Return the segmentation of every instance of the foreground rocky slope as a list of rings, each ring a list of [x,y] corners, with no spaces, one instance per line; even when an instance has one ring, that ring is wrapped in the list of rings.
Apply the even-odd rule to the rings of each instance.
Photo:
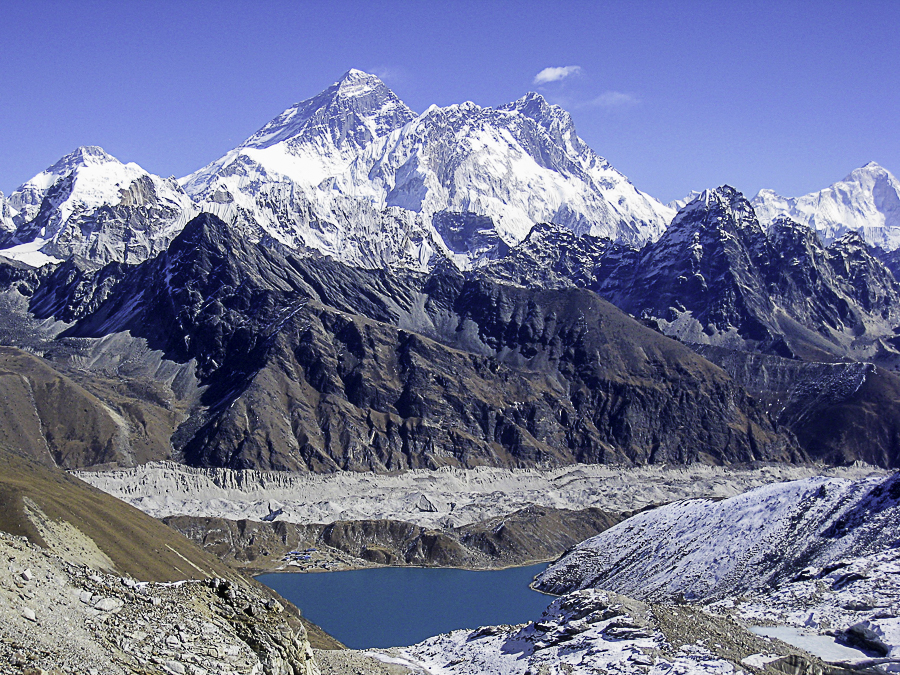
[[[715,674],[720,675],[767,670],[778,673],[804,672],[837,675],[851,671],[828,666],[814,656],[783,643],[774,643],[751,633],[744,626],[730,618],[714,616],[694,607],[643,603],[614,593],[591,589],[571,593],[551,603],[540,619],[524,625],[485,627],[475,630],[461,630],[432,638],[407,648],[362,652],[369,658],[405,666],[411,672],[432,675],[449,673],[455,675],[482,673],[513,675],[562,672],[572,675],[585,675],[600,672],[614,672],[632,675],[651,673]],[[366,672],[363,660],[359,659],[354,665]],[[323,655],[323,663],[329,663],[329,655]]]
[[[101,572],[69,561],[22,539],[0,532],[0,553],[7,562],[0,572],[0,672],[155,673],[173,675],[212,673],[264,673],[268,675],[314,675],[318,673],[304,628],[273,598],[266,598],[248,587],[221,579],[168,583],[149,583]]]
[[[897,521],[900,516],[900,475],[856,481],[816,478],[762,487],[718,503],[704,500],[680,502],[638,515],[612,529],[579,545],[540,576],[535,583],[538,589],[561,593],[580,588],[601,587],[646,599],[686,598],[692,600],[709,600],[767,589],[791,579],[808,567],[824,568],[846,558],[878,554],[897,546]]]

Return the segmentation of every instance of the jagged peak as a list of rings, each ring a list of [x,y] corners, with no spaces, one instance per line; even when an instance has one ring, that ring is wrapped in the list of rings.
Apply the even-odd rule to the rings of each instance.
[[[539,222],[534,225],[523,240],[521,245],[531,244],[542,241],[549,237],[558,238],[572,239],[576,238],[573,232],[564,226],[551,222]]]
[[[365,96],[380,90],[389,90],[386,86],[376,75],[370,74],[360,70],[351,68],[332,86],[336,88],[336,94],[345,97],[356,97]]]
[[[534,92],[528,92],[523,96],[510,103],[500,106],[498,110],[517,112],[533,120],[543,126],[548,127],[552,124],[563,129],[574,129],[574,124],[569,113],[559,106],[548,102],[541,94]]]
[[[726,184],[714,189],[705,189],[693,200],[681,208],[666,231],[671,232],[683,229],[682,223],[691,223],[685,227],[693,229],[699,220],[710,220],[710,224],[720,227],[721,218],[719,216],[721,212],[729,212],[734,215],[735,223],[751,222],[753,229],[762,231],[752,206],[742,193],[735,188]]]
[[[861,249],[868,253],[869,246],[861,234],[855,230],[850,230],[834,241],[828,248],[833,249],[856,250]]]
[[[119,160],[106,152],[99,146],[81,146],[63,157],[47,170],[54,173],[65,173],[80,166],[87,166],[105,164],[110,163],[121,164]]]

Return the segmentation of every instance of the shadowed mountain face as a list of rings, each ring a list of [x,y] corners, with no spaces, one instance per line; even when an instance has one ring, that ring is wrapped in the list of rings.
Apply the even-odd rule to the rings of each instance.
[[[815,361],[865,360],[894,365],[899,355],[894,343],[900,324],[900,287],[888,268],[879,260],[856,233],[849,233],[826,248],[812,230],[787,219],[778,219],[764,232],[748,200],[728,186],[704,193],[683,208],[662,237],[640,250],[603,239],[578,237],[553,226],[539,226],[504,259],[490,264],[491,274],[522,284],[574,285],[590,289],[668,335],[688,343],[707,344]]]
[[[250,244],[213,216],[203,215],[192,221],[161,256],[136,266],[112,264],[98,270],[84,270],[69,262],[42,274],[8,270],[12,293],[29,294],[30,309],[39,320],[58,319],[70,325],[52,341],[73,349],[127,332],[170,362],[194,362],[200,386],[182,390],[183,416],[171,439],[177,456],[193,465],[322,471],[482,465],[529,466],[578,462],[738,462],[803,459],[791,435],[779,434],[750,397],[721,370],[687,348],[639,324],[590,291],[574,288],[533,290],[500,282],[483,273],[461,274],[447,265],[427,275],[397,276],[388,272],[354,269],[327,259],[297,258],[276,246]]]

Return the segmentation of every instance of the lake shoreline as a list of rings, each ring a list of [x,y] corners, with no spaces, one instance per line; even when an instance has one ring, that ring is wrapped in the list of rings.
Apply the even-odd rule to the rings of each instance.
[[[546,568],[546,561],[532,565],[510,567],[503,570],[472,570],[446,567],[382,566],[356,570],[344,570],[347,574],[318,575],[278,572],[257,576],[256,580],[274,590],[299,608],[304,616],[351,649],[371,649],[413,645],[432,636],[460,629],[474,629],[488,625],[513,625],[535,620],[553,600],[530,587],[534,577]]]

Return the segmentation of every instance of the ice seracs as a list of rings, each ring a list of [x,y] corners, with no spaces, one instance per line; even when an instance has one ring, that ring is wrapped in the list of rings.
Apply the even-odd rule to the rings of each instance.
[[[46,262],[75,255],[98,262],[141,262],[162,250],[196,212],[194,204],[173,178],[166,179],[150,174],[134,163],[124,164],[96,146],[85,146],[77,149],[15,190],[8,199],[9,206],[16,211],[12,218],[15,229],[4,241],[7,257],[15,257],[19,251],[44,254],[45,258],[30,256],[26,262]]]
[[[442,108],[432,106],[418,116],[375,76],[353,69],[321,94],[292,106],[222,158],[181,180],[185,188],[204,208],[256,237],[270,236],[293,248],[314,250],[358,266],[428,268],[438,254],[465,268],[524,238],[536,222],[553,221],[579,233],[592,233],[639,244],[659,236],[675,212],[644,194],[579,139],[568,113],[533,92],[510,104],[491,109],[468,102]]]
[[[868,244],[890,251],[900,248],[900,182],[887,170],[873,161],[851,172],[842,180],[820,191],[796,198],[785,198],[770,190],[762,189],[752,201],[753,206],[762,222],[766,223],[781,215],[785,215],[814,229],[827,245],[850,231],[858,232]]]

